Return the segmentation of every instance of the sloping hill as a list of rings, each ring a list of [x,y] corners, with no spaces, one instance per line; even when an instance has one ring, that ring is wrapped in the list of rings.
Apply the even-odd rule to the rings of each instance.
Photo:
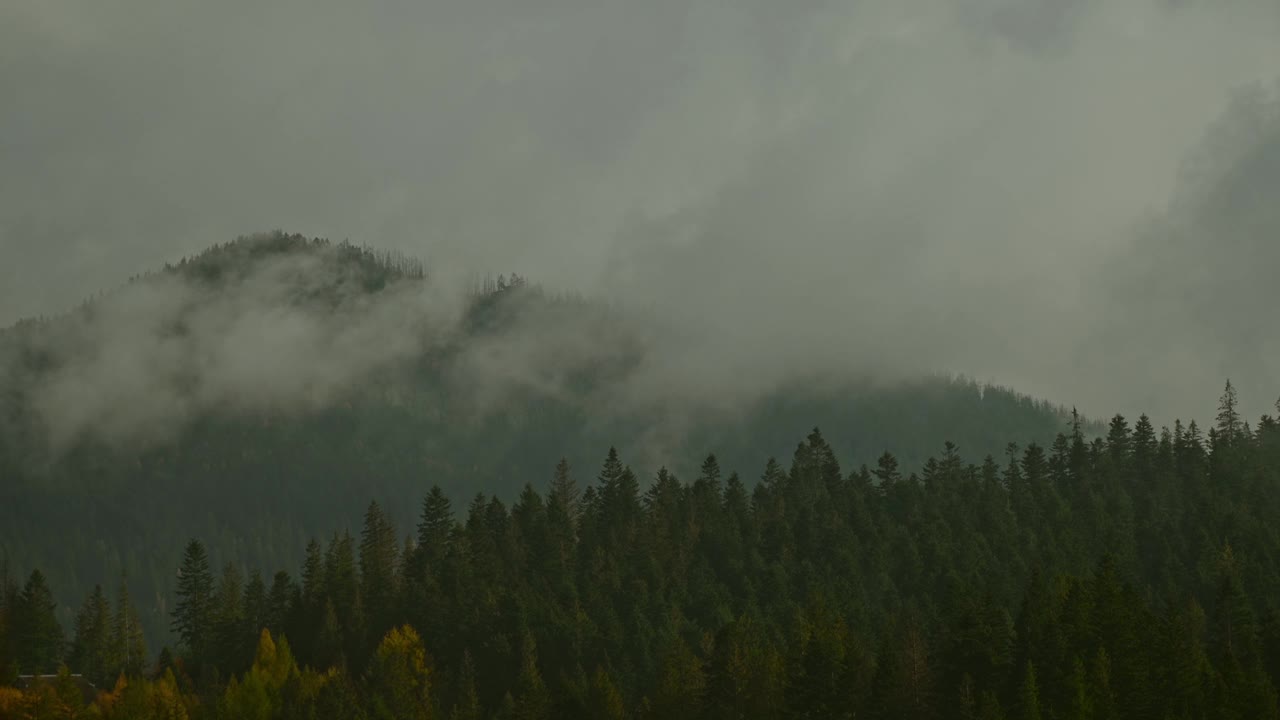
[[[554,296],[517,278],[463,287],[429,275],[417,262],[356,247],[277,233],[238,240],[139,279],[62,317],[25,322],[0,334],[0,474],[0,540],[15,574],[39,565],[68,604],[99,582],[112,586],[124,574],[141,606],[152,643],[164,638],[177,558],[187,537],[203,537],[216,564],[231,558],[255,567],[295,567],[309,537],[346,524],[373,498],[409,528],[429,487],[439,484],[462,507],[482,487],[510,500],[526,483],[544,487],[558,459],[566,456],[579,479],[590,478],[611,445],[646,479],[662,465],[689,476],[708,452],[752,483],[772,455],[784,459],[818,425],[849,470],[891,451],[909,472],[938,452],[937,438],[951,439],[971,461],[1002,452],[1009,441],[1046,443],[1068,423],[1062,410],[1003,389],[942,375],[886,385],[859,378],[808,378],[713,403],[645,396],[655,380],[647,360],[667,342],[659,325],[616,308],[578,298]]]

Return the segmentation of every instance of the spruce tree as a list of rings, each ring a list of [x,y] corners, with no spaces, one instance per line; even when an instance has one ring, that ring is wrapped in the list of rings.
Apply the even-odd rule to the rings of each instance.
[[[147,659],[147,652],[142,625],[139,619],[137,610],[131,599],[126,579],[122,577],[118,590],[110,637],[111,676],[107,680],[113,680],[116,676],[123,675],[130,678],[140,677],[143,673]]]
[[[1018,698],[1019,709],[1020,713],[1019,717],[1023,720],[1039,720],[1043,717],[1041,704],[1040,691],[1033,663],[1028,663],[1026,667]]]
[[[177,603],[172,614],[171,630],[177,634],[189,657],[198,663],[207,659],[211,644],[215,619],[214,594],[214,584],[204,546],[197,540],[192,539],[186,546],[176,589]]]
[[[1241,438],[1242,420],[1238,408],[1238,396],[1235,388],[1228,378],[1223,394],[1220,398],[1218,412],[1216,418],[1216,428],[1219,439],[1228,447],[1236,445]]]
[[[274,576],[266,601],[266,616],[265,625],[275,635],[282,635],[289,624],[295,603],[299,600],[298,591],[292,579],[287,571],[280,570]]]
[[[15,656],[17,665],[22,672],[39,674],[56,672],[63,659],[64,634],[56,616],[57,604],[40,570],[33,570],[17,599],[13,615],[13,633],[15,640]]]
[[[239,673],[247,667],[252,658],[253,649],[250,643],[254,635],[245,633],[245,624],[243,582],[240,570],[234,563],[228,563],[224,566],[222,575],[215,592],[213,615],[213,661],[222,673]]]
[[[476,687],[476,674],[474,662],[469,651],[464,651],[462,662],[462,667],[457,685],[456,698],[448,716],[448,720],[482,720],[483,714]]]
[[[555,506],[568,520],[569,526],[576,528],[579,512],[580,491],[571,473],[569,464],[565,458],[561,458],[555,468],[548,492],[547,503],[549,507]]]
[[[539,670],[536,645],[532,634],[526,631],[521,642],[521,652],[520,667],[516,682],[514,701],[515,720],[549,720],[551,716],[551,696]]]
[[[395,528],[376,502],[371,502],[365,514],[359,551],[361,600],[365,609],[367,630],[375,637],[379,637],[396,622],[395,612],[399,597],[397,570],[399,545]]]
[[[110,654],[111,613],[109,604],[100,585],[96,585],[85,601],[75,619],[74,636],[68,661],[70,667],[100,687],[105,687],[111,679]]]

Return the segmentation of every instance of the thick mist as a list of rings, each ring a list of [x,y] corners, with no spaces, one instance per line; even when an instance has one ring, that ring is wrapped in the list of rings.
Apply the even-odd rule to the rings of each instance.
[[[973,0],[589,3],[572,0],[350,4],[329,2],[12,1],[0,14],[0,322],[58,311],[131,275],[240,234],[275,227],[406,251],[425,259],[437,277],[516,270],[549,286],[614,300],[674,328],[619,392],[639,403],[687,399],[718,407],[796,376],[855,374],[889,379],[948,370],[1005,383],[1096,414],[1208,415],[1225,376],[1240,384],[1254,416],[1280,393],[1280,361],[1270,315],[1280,292],[1267,270],[1279,266],[1280,130],[1275,83],[1280,65],[1280,7],[1271,1]],[[319,317],[295,316],[272,297],[270,269],[240,297],[203,309],[210,344],[170,348],[152,331],[119,346],[105,341],[45,396],[71,429],[96,424],[160,428],[197,410],[247,398],[266,405],[326,400],[335,389],[422,350],[421,343],[375,342],[373,332],[422,322],[450,328],[454,315],[422,315],[420,298],[359,309],[348,330]],[[491,402],[504,382],[560,389],[564,353],[603,348],[566,326],[540,323],[473,348],[477,406]],[[159,392],[123,424],[112,392],[144,392],[175,352],[207,364],[209,380],[179,408]],[[159,285],[128,301],[135,319],[190,301],[187,290]],[[266,362],[319,356],[329,358],[300,379]],[[100,404],[76,400],[102,386]]]
[[[28,378],[0,376],[0,384],[15,383],[25,389],[35,418],[48,433],[50,446],[55,455],[83,438],[116,445],[165,441],[204,416],[227,413],[238,417],[314,411],[350,399],[352,391],[370,392],[374,378],[396,376],[425,354],[454,340],[463,308],[462,293],[441,283],[397,282],[375,294],[358,289],[350,264],[333,262],[336,250],[266,257],[213,286],[183,273],[161,272],[115,290],[81,310],[25,330],[0,347],[0,359],[15,351],[52,359],[51,369],[30,373]]]

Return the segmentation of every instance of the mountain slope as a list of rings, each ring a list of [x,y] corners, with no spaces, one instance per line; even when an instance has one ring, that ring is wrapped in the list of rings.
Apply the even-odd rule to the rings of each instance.
[[[614,445],[645,481],[663,464],[688,477],[708,452],[752,483],[770,457],[789,458],[797,442],[819,425],[845,467],[855,468],[891,450],[907,471],[918,468],[948,438],[970,458],[1002,453],[1009,441],[1046,443],[1068,423],[1062,410],[1006,390],[941,376],[883,385],[859,378],[809,378],[714,402],[645,394],[663,378],[651,371],[667,337],[651,321],[587,300],[553,296],[516,278],[459,290],[405,259],[280,233],[243,239],[144,277],[61,318],[24,323],[0,334],[0,390],[5,398],[0,448],[0,540],[15,571],[44,568],[66,603],[126,574],[154,643],[164,638],[177,558],[186,537],[206,539],[215,564],[232,558],[252,566],[293,567],[310,537],[342,525],[373,498],[403,527],[410,527],[426,490],[438,483],[461,506],[481,487],[509,500],[528,482],[542,488],[562,456],[583,481],[594,475],[608,448]]]

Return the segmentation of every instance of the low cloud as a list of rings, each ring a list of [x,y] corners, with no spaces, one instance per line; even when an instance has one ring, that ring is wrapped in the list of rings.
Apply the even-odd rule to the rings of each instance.
[[[1273,1],[899,0],[604,3],[563,0],[399,3],[196,3],[14,0],[0,6],[0,93],[14,109],[0,119],[0,322],[58,311],[100,287],[241,233],[274,226],[405,251],[449,272],[518,271],[545,284],[625,306],[651,349],[617,386],[618,398],[656,405],[675,399],[725,409],[797,377],[864,376],[892,379],[930,371],[964,372],[1104,414],[1206,415],[1226,375],[1248,390],[1252,414],[1263,411],[1280,383],[1265,325],[1275,286],[1257,275],[1274,266],[1273,111],[1240,110],[1239,89],[1273,82],[1280,63],[1280,9]],[[211,339],[195,344],[144,331],[124,345],[98,338],[45,400],[68,427],[140,425],[162,430],[175,418],[227,404],[247,408],[329,401],[352,380],[424,351],[421,339],[401,345],[423,299],[345,309],[332,319],[297,312],[257,286],[194,313]],[[514,386],[559,393],[577,358],[607,361],[619,342],[613,319],[566,326],[530,320],[529,329],[476,343],[456,376],[483,412]],[[142,328],[155,327],[175,303],[203,301],[159,285],[136,298]],[[184,389],[183,396],[119,399],[157,382]],[[202,359],[200,380],[168,376],[165,368]],[[1274,95],[1264,88],[1254,105],[1273,108]]]
[[[168,439],[195,420],[212,414],[307,412],[329,406],[382,372],[397,371],[453,337],[462,308],[461,296],[434,283],[401,281],[373,294],[350,286],[351,267],[333,261],[333,249],[319,253],[269,257],[247,266],[249,271],[212,285],[184,273],[162,273],[131,284],[28,335],[35,352],[54,359],[53,371],[36,375],[27,388],[34,411],[48,432],[55,452],[85,437],[111,443],[137,443]]]

